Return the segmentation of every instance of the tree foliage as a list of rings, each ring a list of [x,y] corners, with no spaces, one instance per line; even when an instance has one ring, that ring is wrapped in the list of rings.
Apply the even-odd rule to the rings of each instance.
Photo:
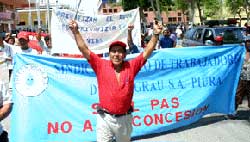
[[[235,15],[239,15],[244,10],[249,18],[250,12],[250,0],[122,0],[122,4],[123,8],[125,11],[133,9],[139,7],[143,9],[152,8],[153,8],[156,16],[160,14],[162,12],[166,12],[167,14],[169,9],[181,10],[183,15],[189,13],[190,19],[192,20],[195,13],[195,9],[197,10],[200,18],[200,22],[202,23],[203,21],[209,17],[213,19],[214,18],[221,18],[221,12],[223,7],[222,4],[224,2],[228,8],[231,13]],[[157,2],[159,2],[159,7],[157,7]]]
[[[148,8],[151,7],[149,0],[122,0],[122,6],[125,11],[137,8],[138,7],[140,7],[144,9],[144,8]]]
[[[220,13],[222,9],[222,4],[221,0],[205,0],[204,3],[204,13],[203,17],[214,17],[212,16],[221,14],[223,13]]]
[[[236,15],[239,11],[241,8],[242,6],[243,8],[244,2],[246,0],[226,0],[226,5],[232,14]]]

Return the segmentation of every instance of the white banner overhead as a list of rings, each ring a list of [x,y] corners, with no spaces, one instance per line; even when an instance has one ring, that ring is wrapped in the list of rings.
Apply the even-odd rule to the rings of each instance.
[[[127,43],[127,28],[129,24],[134,24],[135,27],[132,34],[133,40],[135,45],[140,46],[141,44],[141,27],[140,23],[139,8],[132,10],[111,15],[104,15],[88,16],[83,14],[79,12],[77,16],[77,20],[79,25],[79,30],[91,50],[96,53],[99,54],[108,52],[108,47],[111,42],[115,40],[120,40]],[[74,11],[63,9],[54,9],[52,15],[51,26],[52,44],[53,48],[52,49],[52,53],[63,53],[76,54],[80,54],[74,38],[68,26],[69,20],[74,19],[75,15]]]

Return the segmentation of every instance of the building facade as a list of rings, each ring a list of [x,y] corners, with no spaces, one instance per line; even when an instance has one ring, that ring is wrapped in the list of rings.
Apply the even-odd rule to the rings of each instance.
[[[16,26],[16,29],[20,30],[22,29],[37,30],[38,28],[39,23],[38,25],[39,20],[37,14],[38,16],[38,11],[35,9],[30,9],[32,10],[27,9],[23,9],[21,10],[17,10],[17,11],[19,18],[18,22]],[[40,20],[41,28],[43,29],[47,29],[47,10],[45,9],[40,9]],[[30,14],[30,18],[29,20],[29,16]],[[51,15],[51,12],[50,13]]]
[[[162,12],[161,15],[163,24],[186,24],[190,21],[189,20],[188,14],[184,15],[186,14],[181,13],[181,11],[172,11],[170,8],[169,10],[166,14],[166,12]],[[99,9],[99,14],[111,14],[118,13],[122,11],[123,11],[122,6],[116,5],[111,5],[106,2],[102,4]],[[151,25],[152,24],[154,19],[156,16],[152,8],[147,8],[149,9],[144,9],[143,14],[144,12],[144,17],[146,18],[147,24],[147,25]]]
[[[19,19],[18,13],[16,12],[16,8],[19,7],[26,7],[30,4],[28,4],[28,0],[0,0],[0,32],[7,32],[12,31],[10,30],[17,28],[15,27]],[[34,3],[31,3],[31,6],[34,6]]]

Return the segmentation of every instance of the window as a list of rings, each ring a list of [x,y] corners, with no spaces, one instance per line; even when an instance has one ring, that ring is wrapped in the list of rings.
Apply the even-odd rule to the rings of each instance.
[[[38,25],[38,21],[36,19],[33,23],[34,25]],[[40,24],[42,24],[42,21],[40,21]]]
[[[113,11],[113,9],[109,9],[109,13],[112,13]]]
[[[168,22],[172,22],[172,17],[169,17],[168,20]]]
[[[180,17],[178,17],[178,22],[181,22],[182,20],[182,18]]]
[[[34,21],[34,25],[38,25],[38,21]]]
[[[0,12],[3,12],[4,8],[3,4],[1,2],[0,4]]]
[[[176,22],[177,20],[177,18],[175,17],[173,17],[173,22]]]
[[[116,9],[114,9],[114,13],[117,13],[119,11]]]
[[[103,13],[107,13],[107,9],[103,9]]]
[[[175,17],[169,17],[168,20],[168,22],[176,22],[177,20],[177,18]]]
[[[21,23],[20,21],[18,25],[20,26],[24,26],[25,24],[24,20],[23,22],[22,20]]]
[[[212,30],[208,29],[205,29],[204,36],[203,40],[204,38],[204,44],[206,40],[209,40],[214,41],[214,36]]]
[[[181,16],[182,15],[179,11],[178,14],[178,16]]]
[[[202,36],[202,33],[203,29],[201,28],[202,29],[197,29],[194,34],[192,38],[194,38],[192,39],[199,41],[197,40],[201,40]]]

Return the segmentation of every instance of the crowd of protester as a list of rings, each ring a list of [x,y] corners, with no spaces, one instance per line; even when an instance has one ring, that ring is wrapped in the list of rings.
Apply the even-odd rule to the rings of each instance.
[[[36,55],[41,54],[46,54],[46,55],[50,54],[50,50],[52,46],[50,41],[51,39],[49,34],[43,34],[43,36],[41,32],[36,33],[24,31],[21,31],[16,34],[10,33],[5,33],[3,32],[0,37],[0,75],[1,73],[0,80],[0,122],[2,121],[3,120],[8,117],[8,116],[11,112],[13,104],[12,97],[12,88],[11,84],[12,76],[13,58],[15,54],[22,53],[32,54]],[[8,142],[8,133],[3,127],[0,123],[0,140],[2,142]],[[32,40],[36,40],[37,46],[31,43],[31,38],[35,38]]]
[[[25,30],[21,31],[17,31],[14,33],[2,33],[0,39],[0,69],[1,75],[0,86],[1,90],[0,99],[0,112],[1,110],[0,121],[7,117],[11,110],[13,102],[11,100],[11,87],[9,87],[9,82],[11,77],[12,65],[12,58],[15,54],[20,53],[25,53],[37,55],[40,54],[48,56],[60,56],[60,54],[51,54],[52,45],[51,40],[51,35],[45,31],[40,29],[37,31]],[[248,100],[248,107],[250,108],[250,71],[250,39],[249,37],[245,39],[245,44],[246,50],[245,61],[244,63],[238,88],[236,98],[236,110],[242,102],[244,96],[247,96]],[[155,46],[155,50],[165,48],[170,48],[181,47],[184,34],[186,30],[183,25],[179,25],[174,28],[170,26],[164,26],[159,38],[157,45]],[[133,43],[132,32],[134,28],[133,24],[128,26],[127,44],[129,48],[127,52],[131,54],[143,52],[144,48],[146,48],[150,40],[153,35],[153,28],[148,25],[147,32],[141,34],[141,44],[142,45],[138,46]],[[7,139],[8,133],[0,126],[0,139],[2,140]],[[222,39],[216,39],[217,42],[216,45],[223,45]],[[34,39],[36,44],[31,44]]]

